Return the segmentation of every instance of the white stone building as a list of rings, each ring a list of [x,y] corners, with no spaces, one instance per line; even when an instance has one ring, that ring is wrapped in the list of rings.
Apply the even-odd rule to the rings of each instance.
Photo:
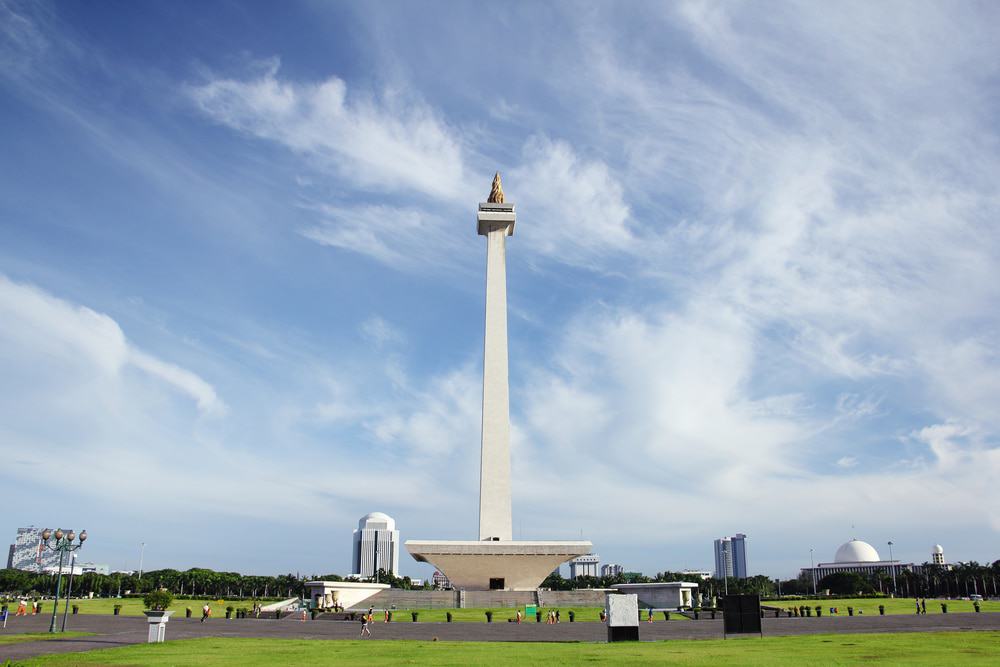
[[[599,572],[599,555],[594,554],[580,556],[569,561],[570,579],[574,579],[581,576],[588,576],[597,577]]]
[[[619,576],[625,571],[622,565],[614,563],[607,563],[609,564],[602,565],[600,569],[601,575],[603,577]]]
[[[372,512],[359,519],[358,529],[353,532],[353,552],[352,573],[363,579],[374,578],[379,569],[398,577],[399,559],[399,533],[395,528],[395,520],[382,512]]]

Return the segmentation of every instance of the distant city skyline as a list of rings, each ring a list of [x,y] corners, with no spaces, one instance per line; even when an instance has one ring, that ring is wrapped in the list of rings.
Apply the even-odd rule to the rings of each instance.
[[[466,540],[476,524],[481,433],[485,246],[470,230],[496,170],[517,210],[517,236],[507,260],[512,536],[526,540],[590,540],[602,558],[641,572],[714,568],[709,543],[738,529],[750,536],[749,574],[788,577],[855,536],[903,561],[922,563],[935,543],[946,545],[950,561],[1000,558],[1000,412],[1000,261],[999,48],[997,3],[778,3],[769,11],[744,3],[525,3],[199,3],[82,3],[6,0],[0,6],[0,116],[5,138],[0,160],[0,480],[19,508],[0,516],[0,535],[51,516],[89,531],[82,557],[120,569],[142,569],[200,567],[260,574],[347,571],[356,519],[375,507],[397,519],[402,539]],[[402,554],[399,573],[427,579],[434,569]]]

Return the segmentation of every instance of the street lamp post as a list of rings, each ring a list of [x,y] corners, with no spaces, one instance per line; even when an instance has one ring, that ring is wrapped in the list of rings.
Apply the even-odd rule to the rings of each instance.
[[[816,574],[814,560],[814,550],[810,548],[811,576],[812,574],[813,592],[815,597],[817,594],[817,589]]]
[[[72,593],[72,588],[75,571],[75,562],[77,557],[77,553],[72,553],[70,560],[70,572],[63,617],[61,627],[61,631],[65,632],[66,625]]]
[[[42,531],[41,546],[60,554],[56,593],[53,608],[49,631],[51,633],[56,633],[57,610],[58,606],[61,584],[63,562],[66,554],[71,553],[82,547],[87,538],[87,533],[84,529],[79,536],[79,544],[72,544],[77,535],[71,530],[64,534],[61,528],[53,532],[47,528]],[[50,543],[50,538],[54,538],[54,542]]]
[[[145,543],[143,542],[141,543],[140,558],[138,574],[138,580],[141,581],[142,574],[143,570],[143,560]]]
[[[893,542],[890,540],[888,543],[890,555],[890,567],[892,576],[893,588],[893,597],[896,597],[898,593],[897,590],[896,577],[896,573],[895,564],[893,560],[892,550]]]

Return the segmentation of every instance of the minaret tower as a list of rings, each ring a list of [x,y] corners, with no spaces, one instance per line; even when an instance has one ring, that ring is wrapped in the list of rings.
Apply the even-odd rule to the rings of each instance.
[[[506,237],[513,235],[515,220],[514,204],[505,203],[499,171],[494,178],[488,202],[479,204],[477,219],[478,234],[487,236],[486,297],[482,421],[479,534],[480,540],[512,540],[512,527],[510,467],[510,440],[506,278]]]

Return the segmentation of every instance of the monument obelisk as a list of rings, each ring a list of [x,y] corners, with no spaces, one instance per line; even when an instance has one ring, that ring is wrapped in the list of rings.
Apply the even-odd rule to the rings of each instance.
[[[496,172],[487,202],[480,204],[477,218],[479,234],[487,237],[487,261],[482,415],[479,532],[480,540],[512,540],[512,524],[510,464],[510,437],[506,284],[506,238],[513,234],[516,215],[513,204],[505,204],[500,174]]]
[[[478,233],[487,237],[486,299],[481,446],[479,540],[406,540],[405,547],[415,560],[434,564],[458,590],[534,590],[554,568],[572,558],[590,553],[592,545],[589,541],[545,540],[512,540],[512,527],[506,280],[506,238],[513,235],[515,220],[514,205],[505,202],[499,173],[496,173],[487,202],[479,204],[477,218]]]

